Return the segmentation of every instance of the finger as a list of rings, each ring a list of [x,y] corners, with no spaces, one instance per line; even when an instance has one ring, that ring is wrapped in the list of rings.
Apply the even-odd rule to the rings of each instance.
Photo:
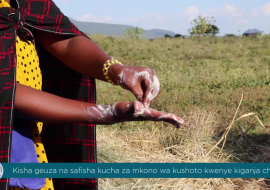
[[[158,118],[159,121],[162,121],[170,123],[176,125],[174,126],[184,125],[185,123],[185,121],[179,117],[173,114],[171,114],[164,112],[157,111],[160,116]]]
[[[148,80],[144,79],[142,82],[144,93],[143,98],[143,102],[142,102],[145,108],[149,108],[150,104],[150,99],[149,101],[150,94],[152,91],[152,87],[151,89],[152,85],[151,84],[152,82]]]
[[[143,102],[143,90],[140,84],[135,84],[137,85],[133,85],[129,87],[128,88],[127,90],[131,91],[139,102]]]
[[[143,120],[158,121],[162,121],[170,123],[177,127],[178,127],[185,124],[184,120],[177,116],[173,114],[168,114],[170,113],[163,112],[148,108],[146,108],[139,102],[135,102],[134,105],[134,116],[135,116],[137,120]]]
[[[151,84],[148,84],[148,89],[146,90],[147,92],[145,93],[144,102],[143,102],[145,106],[145,107],[149,108],[150,103],[156,98],[160,91],[160,84],[158,79],[155,74],[154,76],[153,74],[153,80],[148,82]],[[145,83],[147,83],[146,81]]]

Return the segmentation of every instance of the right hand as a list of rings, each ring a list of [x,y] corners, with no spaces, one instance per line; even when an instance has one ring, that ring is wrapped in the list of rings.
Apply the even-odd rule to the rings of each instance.
[[[124,89],[128,90],[134,94],[137,100],[143,104],[145,108],[149,108],[152,101],[157,97],[160,92],[160,84],[159,79],[158,79],[154,70],[150,68],[133,66],[125,66],[118,64],[114,64],[109,67],[109,69],[108,74],[112,81],[120,86]]]
[[[184,120],[177,116],[176,115],[160,111],[155,110],[150,108],[145,108],[142,103],[138,102],[140,101],[136,101],[134,102],[129,103],[123,102],[118,102],[113,105],[113,106],[115,110],[115,119],[119,121],[117,122],[126,121],[163,121],[171,124],[178,128],[182,125],[183,125],[185,124]]]

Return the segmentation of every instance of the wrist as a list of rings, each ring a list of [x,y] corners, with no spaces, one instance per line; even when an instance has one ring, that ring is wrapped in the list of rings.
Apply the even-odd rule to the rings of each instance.
[[[119,85],[120,78],[119,75],[120,75],[122,70],[123,70],[124,66],[120,64],[112,64],[108,69],[108,76],[113,83],[117,85]]]

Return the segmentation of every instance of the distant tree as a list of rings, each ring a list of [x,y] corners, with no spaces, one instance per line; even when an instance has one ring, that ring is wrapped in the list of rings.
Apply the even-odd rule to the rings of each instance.
[[[172,38],[170,35],[166,34],[163,36],[166,38]]]
[[[185,38],[180,34],[176,34],[173,36],[171,36],[167,34],[165,34],[164,37],[167,38]]]
[[[219,28],[215,25],[210,25],[207,31],[206,32],[207,35],[213,35],[213,36],[219,33]]]
[[[234,34],[225,34],[225,37],[238,37]]]
[[[173,37],[175,38],[179,38],[184,37],[180,34],[177,34]]]
[[[203,37],[201,36],[216,35],[218,32],[219,34],[219,29],[215,24],[216,20],[215,22],[214,17],[210,17],[212,18],[210,20],[209,17],[204,18],[204,17],[199,16],[198,18],[193,20],[191,23],[193,26],[190,30],[189,28],[189,33],[193,36],[198,36]]]
[[[129,28],[124,31],[125,32],[125,36],[135,39],[139,39],[142,38],[142,35],[145,31],[141,28],[137,27],[135,28]]]

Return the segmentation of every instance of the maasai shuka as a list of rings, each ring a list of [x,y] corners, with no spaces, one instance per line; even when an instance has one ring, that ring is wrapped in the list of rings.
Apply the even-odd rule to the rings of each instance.
[[[12,131],[14,119],[14,101],[16,89],[16,36],[21,35],[27,38],[32,38],[31,30],[40,30],[61,35],[73,36],[84,35],[77,27],[72,24],[68,18],[59,9],[52,0],[11,0],[11,6],[14,8],[0,8],[0,163],[10,163],[10,158]],[[58,162],[92,162],[96,162],[96,136],[95,125],[76,123],[68,124],[44,124],[41,135],[49,163]],[[43,88],[42,90],[65,98],[92,103],[96,103],[96,88],[94,79],[80,74],[71,69],[53,56],[36,41],[36,45],[39,56],[41,69],[43,80]],[[75,190],[97,189],[97,179],[53,179],[53,183],[56,190]],[[8,190],[8,179],[0,179],[0,190]]]

